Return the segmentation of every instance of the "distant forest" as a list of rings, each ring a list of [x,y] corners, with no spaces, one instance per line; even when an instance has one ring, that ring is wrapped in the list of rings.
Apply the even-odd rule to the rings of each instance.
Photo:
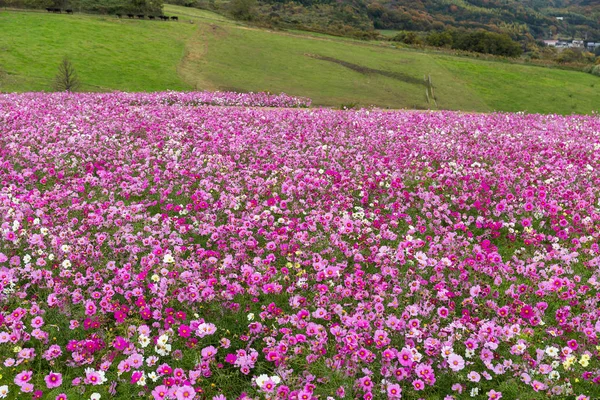
[[[470,30],[483,30],[510,35],[513,39],[522,41],[527,35],[531,41],[557,37],[600,40],[600,0],[294,0],[172,0],[177,4],[191,6],[226,10],[231,4],[235,8],[246,4],[246,8],[254,7],[254,14],[243,13],[239,16],[278,26],[295,26],[302,29],[344,33],[360,31],[366,33],[376,30],[396,30],[425,32],[459,28]]]

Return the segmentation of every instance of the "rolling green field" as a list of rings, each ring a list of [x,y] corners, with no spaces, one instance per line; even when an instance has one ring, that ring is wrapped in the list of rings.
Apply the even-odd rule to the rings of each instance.
[[[82,90],[96,90],[155,91],[170,88],[180,90],[189,88],[176,71],[184,54],[186,42],[194,34],[195,26],[188,24],[167,23],[161,24],[156,21],[118,20],[113,16],[59,15],[31,12],[0,12],[0,70],[3,76],[0,80],[0,91],[32,91],[49,90],[60,60],[66,55],[71,59],[83,84]]]
[[[85,90],[95,91],[114,90],[136,91],[179,90],[203,90],[269,91],[311,97],[316,105],[335,106],[354,103],[394,108],[458,109],[468,111],[519,111],[553,113],[588,113],[600,109],[600,79],[589,74],[517,64],[486,61],[411,50],[396,49],[384,43],[372,43],[298,32],[274,32],[241,25],[216,14],[201,10],[166,5],[165,14],[179,16],[179,22],[118,19],[110,16],[64,15],[19,11],[0,11],[0,91],[28,91],[51,90],[52,79],[63,56],[68,55],[74,63]],[[438,104],[427,103],[423,75],[431,75]]]

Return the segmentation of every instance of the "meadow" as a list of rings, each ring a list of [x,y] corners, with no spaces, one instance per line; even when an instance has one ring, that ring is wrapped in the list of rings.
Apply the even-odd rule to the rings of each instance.
[[[388,42],[368,42],[297,31],[272,31],[239,24],[211,12],[166,4],[165,14],[180,16],[179,22],[119,19],[113,16],[61,15],[20,11],[0,11],[0,92],[50,91],[52,80],[63,56],[70,57],[81,79],[83,91],[233,90],[239,92],[267,91],[311,98],[314,104],[329,107],[351,106],[420,109],[443,109],[484,112],[491,111],[518,111],[566,114],[590,114],[600,108],[600,78],[580,72],[446,55],[442,53],[396,48]],[[424,75],[431,76],[437,101],[426,101]]]
[[[69,399],[340,399],[345,398],[435,400],[598,399],[600,391],[600,117],[582,116],[370,110],[340,111],[309,107],[310,99],[263,94],[157,92],[153,93],[45,94],[0,94],[0,398]]]

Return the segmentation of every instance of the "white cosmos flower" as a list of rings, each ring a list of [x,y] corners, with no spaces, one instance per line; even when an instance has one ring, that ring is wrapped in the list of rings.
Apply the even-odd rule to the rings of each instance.
[[[548,346],[545,351],[547,355],[554,358],[558,356],[559,351],[556,347],[552,346]]]
[[[168,340],[168,335],[164,334],[160,336],[157,341],[157,346],[163,346],[167,344]]]
[[[149,337],[145,335],[140,335],[138,339],[138,341],[141,347],[143,348],[147,347],[150,343],[151,342]]]
[[[262,374],[255,378],[255,381],[258,387],[262,388],[262,387],[267,380],[269,379],[268,375],[264,374]]]

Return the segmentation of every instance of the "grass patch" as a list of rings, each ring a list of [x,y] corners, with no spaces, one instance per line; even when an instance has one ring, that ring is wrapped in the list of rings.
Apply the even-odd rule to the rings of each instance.
[[[521,111],[540,113],[548,113],[569,114],[573,113],[586,114],[600,110],[600,92],[593,87],[600,82],[598,77],[581,72],[498,62],[485,61],[444,56],[435,56],[435,61],[456,76],[461,76],[466,85],[470,88],[487,104],[494,110],[514,112]]]
[[[73,15],[61,15],[31,12],[0,12],[0,68],[6,72],[7,79],[0,80],[0,91],[42,91],[51,89],[52,80],[63,57],[67,55],[73,63],[82,83],[82,90],[93,91],[117,90],[131,91],[182,90],[190,88],[177,73],[177,66],[184,54],[185,43],[194,31],[195,27],[189,24],[172,22],[162,24],[158,21],[122,20],[107,16]]]
[[[362,43],[349,43],[308,36],[303,37],[232,25],[200,24],[200,39],[188,49],[189,54],[199,55],[185,60],[181,68],[194,80],[192,85],[211,90],[222,90],[228,88],[236,88],[248,91],[268,90],[275,93],[284,92],[294,95],[311,97],[316,105],[336,106],[358,102],[364,106],[372,105],[394,108],[428,108],[423,87],[415,86],[414,82],[421,82],[424,74],[431,73],[434,80],[443,75],[448,79],[441,79],[437,92],[439,106],[455,109],[486,110],[486,105],[470,94],[470,89],[453,79],[446,70],[435,64],[428,55],[411,52],[403,52]],[[309,58],[305,54],[318,54],[321,59]],[[348,67],[348,65],[360,66],[361,71]],[[377,70],[376,74],[362,72]]]

